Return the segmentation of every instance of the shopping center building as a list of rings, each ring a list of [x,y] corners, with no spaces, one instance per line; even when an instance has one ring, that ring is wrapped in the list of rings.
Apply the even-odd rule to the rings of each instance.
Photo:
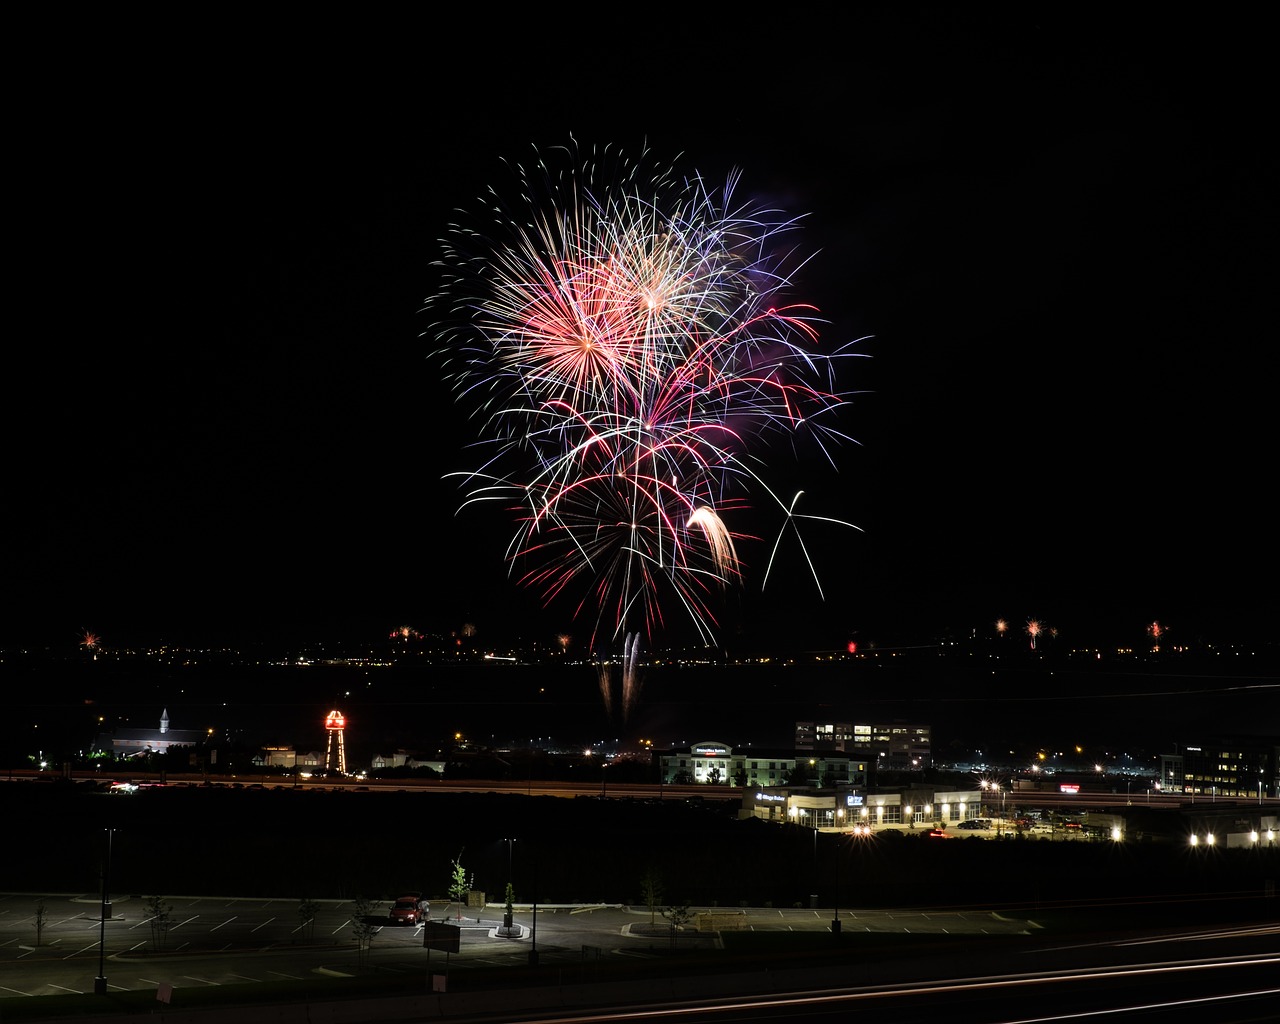
[[[707,740],[692,744],[687,750],[673,750],[659,754],[663,783],[734,786],[743,789],[741,816],[806,825],[821,830],[849,829],[858,826],[925,826],[954,823],[983,815],[982,789],[934,789],[916,780],[904,785],[878,785],[874,763],[865,758],[832,750],[768,750],[751,747],[738,751],[723,742]]]

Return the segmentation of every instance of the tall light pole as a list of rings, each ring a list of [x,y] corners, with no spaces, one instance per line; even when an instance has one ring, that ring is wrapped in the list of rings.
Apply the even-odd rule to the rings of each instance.
[[[109,880],[114,828],[109,827],[105,829],[107,836],[107,844],[106,857],[103,870],[102,895],[100,922],[99,959],[99,971],[94,983],[94,993],[100,995],[107,994],[107,984],[104,971],[105,930],[105,922],[112,912],[109,897]]]
[[[533,884],[531,947],[528,957],[528,963],[530,967],[537,967],[539,959],[536,944],[537,885],[537,855],[535,850],[533,857],[533,870],[532,874]]]
[[[843,833],[836,831],[835,860],[835,907],[831,930],[833,935],[838,935],[841,931],[841,921],[839,915],[840,896],[839,891],[839,875],[840,857],[842,845],[840,840]],[[842,809],[839,813],[843,815]]]

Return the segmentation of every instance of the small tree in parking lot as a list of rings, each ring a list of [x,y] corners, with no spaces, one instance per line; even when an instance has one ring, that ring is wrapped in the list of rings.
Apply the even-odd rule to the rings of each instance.
[[[670,942],[673,949],[676,945],[677,933],[685,927],[694,916],[688,903],[683,904],[664,907],[660,913],[668,920],[670,927]]]
[[[642,878],[640,884],[640,891],[643,902],[651,912],[650,926],[656,924],[656,914],[662,900],[663,890],[661,877],[653,866],[649,866]]]
[[[41,946],[42,932],[46,916],[46,909],[43,899],[36,904],[35,915],[36,937],[36,945]]]
[[[373,914],[374,904],[371,900],[359,895],[354,902],[351,920],[353,936],[357,945],[358,963],[360,967],[364,966],[373,935],[376,933],[378,923]]]
[[[164,947],[169,928],[173,905],[165,903],[163,897],[155,895],[146,899],[145,905],[150,916],[150,924],[154,948],[161,951]]]
[[[467,894],[474,882],[474,876],[469,884],[465,870],[461,862],[461,857],[464,850],[460,850],[458,857],[452,861],[452,873],[449,888],[450,899],[457,901],[461,904],[465,904]],[[458,912],[458,919],[461,920],[461,905]]]
[[[314,937],[314,927],[318,909],[318,905],[308,898],[304,896],[299,904],[298,911],[301,923],[301,929],[304,940],[308,942],[312,941]]]

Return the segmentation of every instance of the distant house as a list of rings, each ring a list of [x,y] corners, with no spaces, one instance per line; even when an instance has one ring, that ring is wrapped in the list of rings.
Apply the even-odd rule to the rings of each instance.
[[[375,770],[404,767],[410,769],[429,768],[442,775],[445,767],[445,761],[437,757],[428,758],[421,755],[402,750],[398,750],[392,753],[375,755],[371,762],[371,769]]]
[[[162,712],[157,729],[132,728],[118,728],[111,732],[100,734],[96,743],[97,749],[120,758],[136,758],[154,754],[162,754],[174,747],[195,747],[204,741],[206,735],[202,730],[172,729],[166,707]]]
[[[317,767],[324,765],[324,753],[320,751],[300,752],[292,747],[265,747],[253,760],[254,764],[262,766],[293,768]]]

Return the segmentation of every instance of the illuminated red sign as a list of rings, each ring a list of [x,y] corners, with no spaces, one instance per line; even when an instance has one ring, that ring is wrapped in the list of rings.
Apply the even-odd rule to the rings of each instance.
[[[345,727],[345,718],[340,711],[334,710],[328,713],[325,720],[325,728],[332,730],[343,730]]]
[[[1064,794],[1077,794],[1079,791],[1079,785],[1075,784],[1065,784],[1060,784],[1060,792]]]

